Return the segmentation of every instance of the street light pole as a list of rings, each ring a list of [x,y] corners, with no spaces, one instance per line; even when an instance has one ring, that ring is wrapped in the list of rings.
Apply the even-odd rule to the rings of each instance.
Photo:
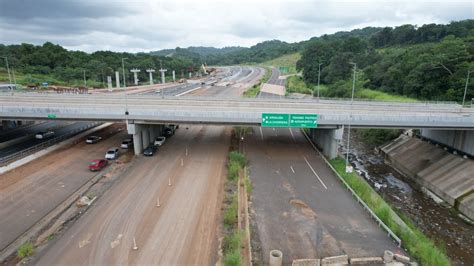
[[[8,62],[8,58],[6,56],[2,57],[5,59],[6,65],[7,70],[9,79],[9,83],[12,84],[10,71]]]
[[[353,172],[348,169],[349,164],[348,155],[349,157],[350,145],[350,138],[351,128],[351,124],[349,121],[348,126],[347,142],[346,161],[346,172]],[[352,109],[352,105],[354,96],[355,87],[356,71],[357,66],[356,63],[352,63],[351,61],[350,65],[351,63],[354,67],[353,78],[353,82],[351,100],[351,107]],[[351,111],[351,115],[352,117],[352,113]]]
[[[319,102],[320,92],[320,72],[322,63],[319,63],[318,68],[318,78],[317,93],[317,98]]]
[[[467,95],[467,89],[469,81],[470,75],[470,70],[468,70],[468,73],[465,86],[464,94],[462,104],[463,107],[465,103],[466,93]]]
[[[128,111],[128,101],[126,91],[126,82],[125,75],[124,64],[124,60],[128,59],[126,58],[122,58],[122,66],[123,74],[124,90],[125,106],[125,115],[128,117],[129,112]],[[127,125],[128,123],[128,118],[127,119]]]

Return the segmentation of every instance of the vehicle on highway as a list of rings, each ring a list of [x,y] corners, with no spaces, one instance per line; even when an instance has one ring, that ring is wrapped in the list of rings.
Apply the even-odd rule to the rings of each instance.
[[[179,128],[179,125],[178,124],[174,125],[176,124],[170,124],[169,127],[174,131]]]
[[[146,156],[153,156],[154,154],[157,150],[157,146],[153,145],[148,146],[144,151],[143,154]]]
[[[92,160],[89,164],[89,170],[92,171],[99,171],[105,167],[108,163],[109,162],[105,159],[94,159],[96,160]]]
[[[124,139],[121,144],[121,148],[126,149],[127,149],[133,146],[133,140],[129,138],[128,139]]]
[[[85,142],[88,144],[94,144],[100,141],[102,138],[98,136],[89,136],[86,140]]]
[[[156,138],[154,142],[154,145],[158,146],[162,146],[165,142],[166,141],[166,137],[162,136],[160,136]]]
[[[109,149],[106,153],[105,158],[109,160],[113,160],[117,158],[119,154],[119,149],[114,147],[114,148]]]
[[[54,136],[55,135],[54,131],[50,130],[46,131],[43,131],[36,133],[35,138],[38,139],[46,139]]]
[[[166,137],[170,137],[174,134],[174,130],[168,127],[165,127],[164,130],[164,136]]]

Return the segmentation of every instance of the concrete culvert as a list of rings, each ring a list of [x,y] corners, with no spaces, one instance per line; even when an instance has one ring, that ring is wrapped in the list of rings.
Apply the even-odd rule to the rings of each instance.
[[[394,256],[393,252],[392,252],[388,250],[387,249],[384,253],[383,259],[385,263],[389,263],[393,261]]]
[[[271,250],[270,252],[270,256],[269,265],[272,266],[281,266],[282,264],[283,259],[283,255],[281,251],[279,250]]]

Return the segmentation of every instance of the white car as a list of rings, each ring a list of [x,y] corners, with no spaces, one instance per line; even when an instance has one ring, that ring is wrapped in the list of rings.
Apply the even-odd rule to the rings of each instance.
[[[121,148],[126,149],[127,149],[133,146],[133,140],[131,139],[124,139],[121,144]]]
[[[46,131],[38,132],[35,136],[36,139],[44,139],[52,137],[55,135],[54,131],[50,130]]]
[[[166,137],[162,136],[160,136],[156,138],[154,142],[154,145],[157,146],[161,146],[165,143]]]
[[[88,144],[93,144],[99,142],[102,138],[98,136],[89,136],[86,140],[85,142]]]
[[[113,160],[117,158],[119,154],[119,149],[117,148],[112,148],[108,150],[105,155],[105,158],[109,160]]]

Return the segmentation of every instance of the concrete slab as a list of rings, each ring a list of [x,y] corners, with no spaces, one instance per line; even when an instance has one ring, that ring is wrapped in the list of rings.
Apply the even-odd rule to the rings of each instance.
[[[468,217],[472,220],[474,220],[474,193],[473,193],[468,196],[462,199],[459,205],[459,211],[466,215]]]
[[[321,260],[321,265],[345,265],[349,264],[348,256],[346,255],[340,255],[338,256],[326,257]]]
[[[380,257],[366,257],[362,258],[351,258],[350,260],[350,264],[359,265],[368,265],[379,264],[383,264],[383,259]]]
[[[284,86],[276,85],[272,84],[264,83],[261,88],[261,92],[264,92],[278,95],[283,96],[285,95],[285,88]]]
[[[292,266],[320,266],[321,264],[320,259],[298,259],[300,260],[295,260],[292,262]]]

